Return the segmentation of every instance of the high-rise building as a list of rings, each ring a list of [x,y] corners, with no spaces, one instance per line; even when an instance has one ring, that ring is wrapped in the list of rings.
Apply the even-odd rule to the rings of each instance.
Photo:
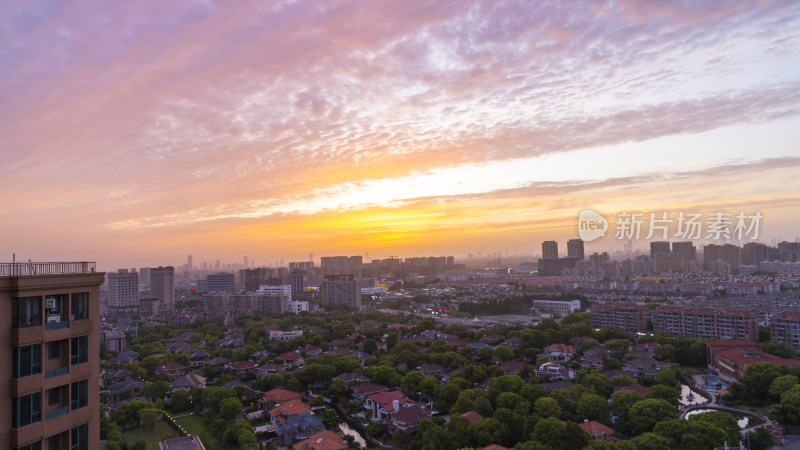
[[[670,242],[666,241],[656,241],[650,243],[650,254],[651,258],[656,259],[657,255],[664,254],[670,254]]]
[[[354,279],[352,275],[327,275],[320,286],[321,297],[324,305],[343,305],[357,310],[361,310],[361,298],[360,287],[358,281]]]
[[[572,239],[567,242],[568,257],[575,258],[582,260],[584,259],[584,241],[581,239]]]
[[[32,263],[0,263],[0,328],[7,336],[0,341],[0,361],[12,366],[0,372],[0,411],[7,422],[0,429],[0,448],[17,449],[67,449],[94,450],[100,448],[99,349],[99,288],[104,280],[104,274],[94,272],[95,263]]]
[[[687,241],[683,242],[672,242],[672,253],[680,255],[683,264],[696,260],[696,248],[691,241]]]
[[[108,289],[107,304],[109,316],[115,318],[126,318],[138,316],[139,297],[138,292],[138,273],[134,272],[130,272],[126,269],[120,269],[115,273],[112,272],[107,274]]]
[[[771,261],[778,260],[780,255],[778,247],[771,247],[762,243],[751,242],[743,245],[741,252],[741,263],[744,265],[757,265],[763,261]]]
[[[298,271],[300,270],[291,272],[291,294],[293,298],[298,296],[301,293],[305,292],[306,289],[307,275],[305,271]]]
[[[150,268],[150,274],[151,296],[160,299],[159,309],[168,308],[174,308],[175,304],[174,273],[174,268],[171,266],[164,267],[160,266],[157,268]]]
[[[281,285],[277,286],[263,285],[256,292],[254,298],[254,309],[262,312],[266,314],[279,314],[289,311],[290,307],[292,289],[290,285]]]
[[[558,258],[558,245],[556,241],[544,241],[542,244],[542,255],[544,259],[553,258]]]
[[[193,270],[193,257],[192,255],[188,255],[187,262],[187,270]]]
[[[229,273],[219,273],[217,274],[209,274],[207,277],[207,286],[208,292],[218,292],[235,293],[235,278],[233,274]]]
[[[704,245],[704,269],[719,272],[723,272],[717,268],[721,265],[717,263],[723,263],[732,271],[736,271],[741,263],[741,248],[735,245],[729,244],[720,245],[716,244]]]

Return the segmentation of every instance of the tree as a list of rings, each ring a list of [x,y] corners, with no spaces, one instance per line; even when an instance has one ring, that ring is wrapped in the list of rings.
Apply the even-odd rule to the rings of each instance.
[[[161,415],[161,411],[157,409],[153,408],[142,408],[137,411],[137,415],[139,422],[147,428],[151,434],[155,426],[155,422],[157,418]]]
[[[473,442],[479,446],[484,447],[499,442],[503,439],[501,425],[496,419],[489,417],[472,424],[470,428],[470,432]]]
[[[677,385],[677,378],[676,373],[674,369],[665,368],[658,370],[656,378],[658,384],[666,386],[673,388]]]
[[[543,397],[536,400],[534,404],[534,413],[539,419],[543,419],[551,417],[557,417],[560,412],[560,407],[557,401],[550,397]]]
[[[637,436],[629,441],[633,445],[636,450],[673,450],[672,443],[669,439],[650,432]]]
[[[678,406],[681,398],[681,393],[675,389],[671,387],[664,385],[659,384],[651,387],[651,392],[647,396],[647,398],[663,399],[676,406]]]
[[[579,417],[590,420],[595,420],[604,423],[609,423],[609,404],[605,399],[595,394],[588,393],[581,396],[577,401],[577,413]]]
[[[769,393],[769,389],[773,381],[781,375],[780,369],[772,363],[755,363],[746,368],[744,376],[742,376],[741,381],[749,395],[756,397],[768,398]]]
[[[440,389],[438,395],[438,399],[442,410],[449,410],[452,405],[455,404],[458,399],[461,392],[461,388],[457,384],[453,383],[448,383]]]
[[[590,436],[586,433],[576,424],[570,422],[566,425],[562,424],[560,420],[554,417],[549,417],[538,422],[534,427],[531,438],[536,441],[552,448],[567,449],[581,449],[589,443]]]
[[[188,409],[190,401],[189,394],[185,389],[179,389],[173,393],[170,399],[169,405],[171,410],[174,412],[181,412]]]
[[[635,434],[641,434],[652,430],[656,423],[663,420],[669,420],[677,417],[678,413],[677,407],[662,399],[646,399],[636,403],[630,407],[628,421],[631,432]]]
[[[166,381],[156,381],[152,382],[146,382],[142,390],[145,396],[154,399],[164,399],[167,393],[170,392],[171,388],[170,384]]]
[[[366,353],[370,354],[374,354],[377,350],[378,349],[377,342],[373,339],[368,339],[363,342],[363,351]]]
[[[613,386],[606,376],[596,373],[591,373],[582,377],[581,381],[581,385],[591,388],[595,393],[602,397],[607,398],[611,393],[613,389]]]
[[[219,407],[220,411],[219,416],[226,420],[231,420],[238,416],[242,412],[243,406],[240,401],[236,398],[229,397],[224,399],[220,401]]]
[[[740,427],[735,417],[729,413],[721,411],[711,411],[689,416],[689,423],[695,423],[702,424],[705,430],[702,434],[708,435],[711,427],[717,428],[721,430],[725,433],[724,441],[733,443],[739,440],[740,432]],[[717,441],[711,444],[714,445],[719,445]],[[719,437],[715,438],[718,441]]]
[[[794,350],[782,343],[775,341],[768,340],[761,345],[761,350],[766,353],[783,358],[793,358],[795,354]]]
[[[515,375],[505,375],[493,378],[490,382],[488,390],[488,394],[490,401],[494,404],[498,395],[504,392],[511,392],[518,393],[525,384],[524,380]]]
[[[416,396],[420,389],[420,384],[426,379],[425,375],[418,371],[409,371],[402,379],[401,383],[401,387],[406,394]]]
[[[772,447],[772,437],[770,432],[767,428],[762,426],[758,428],[754,431],[748,432],[745,441],[749,443],[750,447],[750,450],[765,450]]]
[[[776,398],[780,398],[782,394],[790,389],[799,383],[800,381],[797,376],[791,375],[785,375],[777,378],[770,384],[769,391],[769,395]]]

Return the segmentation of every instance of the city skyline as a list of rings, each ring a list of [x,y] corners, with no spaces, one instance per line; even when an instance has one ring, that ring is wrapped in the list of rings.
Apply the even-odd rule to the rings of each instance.
[[[188,2],[116,4],[89,2],[50,5],[7,2],[0,5],[0,84],[0,124],[4,209],[1,223],[3,260],[97,260],[101,269],[182,264],[189,253],[199,261],[255,259],[257,265],[305,260],[305,255],[457,255],[481,251],[537,253],[542,241],[577,239],[577,213],[589,207],[611,219],[621,211],[763,213],[760,242],[798,237],[800,118],[800,5],[791,1],[683,4],[574,2],[557,8],[543,4],[476,2],[239,3],[235,6]],[[586,244],[586,254],[623,246],[612,235]]]

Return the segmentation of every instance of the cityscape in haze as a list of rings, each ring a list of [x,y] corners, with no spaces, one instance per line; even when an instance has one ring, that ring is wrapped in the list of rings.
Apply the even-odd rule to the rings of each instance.
[[[0,307],[0,362],[10,366],[0,378],[0,448],[18,450],[342,450],[346,449],[483,450],[800,448],[800,74],[800,1],[662,1],[588,0],[557,2],[466,0],[346,0],[63,2],[0,1]]]

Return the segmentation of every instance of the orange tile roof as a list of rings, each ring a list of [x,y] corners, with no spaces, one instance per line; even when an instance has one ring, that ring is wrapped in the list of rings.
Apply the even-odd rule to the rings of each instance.
[[[323,430],[312,435],[307,439],[294,444],[293,449],[296,450],[340,450],[348,448],[348,444],[343,441],[339,436],[332,432],[327,430]]]
[[[267,402],[276,402],[278,403],[300,398],[302,394],[295,392],[278,388],[276,388],[269,391],[264,394],[263,400]]]

